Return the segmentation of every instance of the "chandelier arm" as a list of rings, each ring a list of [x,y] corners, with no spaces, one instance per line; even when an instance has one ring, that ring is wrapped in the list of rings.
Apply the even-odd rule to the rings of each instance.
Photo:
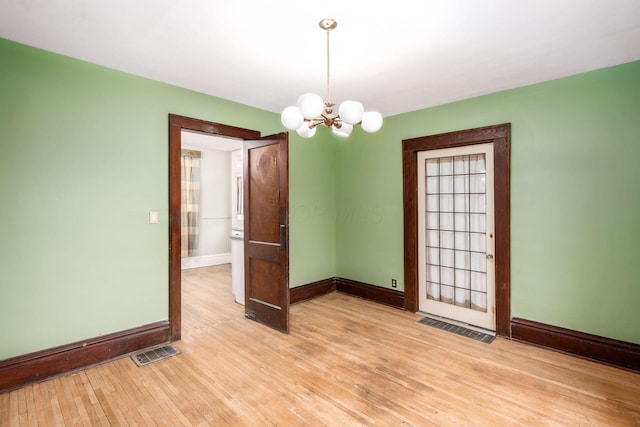
[[[309,123],[308,126],[311,130],[319,125],[324,123],[324,119],[320,118],[316,118],[318,119],[304,119],[306,120],[304,121]]]

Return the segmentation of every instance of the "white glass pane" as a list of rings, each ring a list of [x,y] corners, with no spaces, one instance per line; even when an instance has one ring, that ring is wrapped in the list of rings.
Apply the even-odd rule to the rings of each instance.
[[[454,293],[454,289],[453,287],[445,286],[441,286],[440,289],[441,294],[440,297],[440,301],[445,303],[452,304],[453,304]]]
[[[453,158],[451,157],[442,157],[444,158],[440,158],[440,175],[452,175],[453,173]]]
[[[436,230],[427,230],[426,235],[426,245],[428,246],[435,247],[439,246],[439,232]]]
[[[470,214],[470,229],[469,231],[482,233],[486,232],[486,214]]]
[[[441,195],[440,198],[440,211],[445,212],[453,212],[453,195],[447,194],[449,195]]]
[[[470,208],[470,212],[479,213],[486,213],[486,196],[483,194],[471,194],[469,196]]]
[[[470,306],[470,291],[462,289],[455,289],[455,305],[469,308]]]
[[[468,187],[467,183],[468,181],[467,176],[461,175],[459,176],[455,176],[454,179],[455,180],[454,189],[455,193],[467,193],[468,191]]]
[[[437,284],[428,282],[427,285],[427,297],[430,299],[440,300],[440,286]]]
[[[471,308],[474,310],[485,312],[487,311],[487,301],[486,294],[483,293],[471,292]]]
[[[440,210],[439,207],[439,197],[436,193],[436,195],[427,195],[426,198],[426,210],[430,212],[435,212]]]
[[[486,177],[484,174],[479,174],[475,175],[469,175],[469,192],[474,193],[486,193],[485,185]]]
[[[440,216],[440,228],[443,230],[453,230],[453,224],[454,214],[452,213],[441,213]]]
[[[449,193],[449,194],[453,193],[453,177],[451,176],[441,176],[440,179],[440,193]]]
[[[437,213],[431,213],[431,212],[426,214],[426,228],[431,229],[438,229],[439,227],[439,214]]]
[[[427,191],[426,189],[427,194],[437,194],[439,191],[439,184],[440,178],[436,176],[437,177],[428,177],[426,180],[426,185]]]
[[[471,253],[471,269],[475,271],[485,272],[486,270],[486,256],[485,254],[477,253]]]
[[[471,289],[475,291],[486,292],[486,275],[487,274],[483,273],[472,272],[471,275]]]
[[[457,250],[459,251],[455,251],[455,267],[458,268],[466,269],[470,269],[470,253],[465,251],[463,251]]]
[[[486,172],[485,159],[485,155],[483,154],[477,154],[473,155],[470,155],[470,173],[484,173]]]
[[[455,248],[459,250],[469,250],[469,234],[465,232],[456,232],[455,235]]]
[[[445,249],[441,249],[440,252],[440,257],[441,265],[443,266],[450,267],[454,267],[454,252],[453,250]]]
[[[468,215],[463,213],[456,213],[455,216],[455,231],[468,231]]]
[[[430,159],[426,160],[426,175],[429,176],[434,176],[439,175],[439,164],[438,159]]]
[[[470,289],[470,272],[467,270],[456,269],[455,274],[455,286],[458,288]]]
[[[456,212],[469,212],[468,199],[467,195],[461,194],[456,194],[454,197],[454,208]]]
[[[469,234],[470,240],[470,251],[481,252],[486,253],[486,234],[471,233]]]
[[[427,264],[434,265],[438,265],[440,264],[439,259],[439,249],[437,248],[428,248],[427,251]]]
[[[454,249],[454,233],[451,231],[441,231],[440,234],[440,247],[450,249]]]
[[[457,174],[468,174],[469,172],[469,157],[467,156],[459,156],[454,158],[454,173]]]
[[[437,266],[427,266],[427,280],[430,282],[440,283],[439,267]]]
[[[445,285],[449,285],[453,286],[454,284],[454,270],[453,268],[441,267],[440,271],[441,279],[441,284]]]

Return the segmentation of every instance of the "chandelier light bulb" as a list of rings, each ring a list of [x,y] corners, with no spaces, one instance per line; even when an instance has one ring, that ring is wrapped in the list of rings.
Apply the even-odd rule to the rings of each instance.
[[[303,138],[310,138],[314,136],[316,132],[316,127],[310,128],[309,127],[307,123],[303,123],[296,131],[299,136]]]
[[[292,130],[297,130],[304,122],[304,118],[299,109],[295,106],[289,106],[282,111],[281,118],[281,122],[287,129]]]
[[[353,125],[343,122],[340,128],[337,128],[334,124],[332,127],[334,133],[345,137],[349,136],[352,131],[353,127]]]
[[[361,128],[367,132],[372,133],[377,132],[381,128],[383,121],[382,115],[378,112],[364,112],[362,117]]]
[[[324,103],[322,99],[319,95],[311,93],[307,93],[300,96],[298,100],[297,106],[301,113],[304,118],[309,120],[317,118],[323,112],[324,108]]]
[[[355,101],[348,100],[342,103],[339,108],[339,115],[343,122],[352,125],[359,123],[362,119],[363,114],[364,110],[362,103]]]

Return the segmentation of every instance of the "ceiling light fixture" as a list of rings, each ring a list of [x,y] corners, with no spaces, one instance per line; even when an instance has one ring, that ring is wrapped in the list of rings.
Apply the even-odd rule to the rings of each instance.
[[[282,124],[288,129],[295,130],[302,138],[310,138],[315,134],[317,126],[322,124],[333,129],[334,133],[347,136],[351,133],[354,125],[360,124],[365,132],[376,132],[381,128],[383,119],[379,112],[365,112],[362,103],[349,100],[342,102],[338,110],[338,114],[334,114],[333,108],[335,104],[331,102],[330,83],[330,31],[337,27],[337,22],[332,19],[324,19],[319,22],[319,27],[326,31],[327,37],[327,102],[323,101],[319,95],[312,93],[306,93],[300,96],[296,106],[285,107],[281,115]]]

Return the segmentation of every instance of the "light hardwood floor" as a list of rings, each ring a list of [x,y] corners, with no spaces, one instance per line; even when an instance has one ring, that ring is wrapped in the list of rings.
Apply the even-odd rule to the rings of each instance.
[[[500,338],[488,345],[417,323],[421,316],[338,293],[329,294],[291,307],[291,334],[284,335],[243,318],[243,307],[232,301],[229,266],[219,266],[183,272],[183,340],[174,344],[183,354],[139,368],[127,357],[0,395],[0,426],[57,425],[236,425],[423,426],[537,426],[541,425],[594,426],[640,426],[640,375]]]

